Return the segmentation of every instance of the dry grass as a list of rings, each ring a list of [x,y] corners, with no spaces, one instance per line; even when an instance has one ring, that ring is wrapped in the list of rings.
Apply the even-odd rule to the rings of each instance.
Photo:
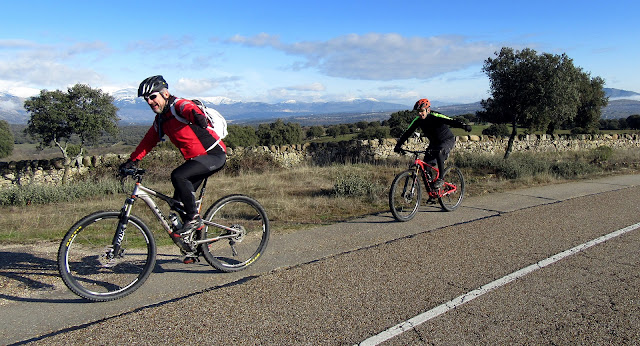
[[[407,167],[404,162],[399,164],[381,165],[360,164],[350,165],[336,165],[324,167],[302,166],[290,169],[275,169],[266,173],[235,176],[223,171],[215,175],[209,180],[204,207],[208,207],[217,199],[228,194],[239,193],[252,196],[264,206],[272,223],[273,232],[289,232],[317,225],[334,223],[365,215],[388,211],[387,195],[389,186],[394,176]],[[57,241],[79,218],[98,210],[119,210],[127,195],[122,193],[65,203],[19,207],[0,207],[0,243],[27,243],[34,240]],[[548,174],[543,174],[515,179],[507,179],[485,172],[474,171],[469,168],[463,168],[468,188],[465,196],[476,196],[525,187],[550,184],[567,181]],[[636,150],[620,154],[615,152],[615,159],[608,167],[590,175],[580,176],[580,179],[619,173],[637,173],[640,169],[640,155]],[[353,196],[337,196],[334,192],[334,185],[341,177],[355,175],[379,187],[373,195]],[[138,201],[132,212],[143,219],[155,233],[163,232],[142,201]],[[173,189],[167,178],[161,175],[170,172],[164,164],[160,169],[161,174],[153,179],[163,183],[153,183],[150,178],[145,184],[159,191],[170,195]],[[168,211],[165,205],[161,205],[162,211]],[[155,239],[161,240],[168,237],[160,236]]]
[[[222,173],[213,176],[208,183],[204,207],[208,207],[219,198],[229,194],[241,193],[251,196],[258,200],[266,209],[274,232],[287,232],[315,225],[333,223],[368,214],[383,211],[387,208],[386,190],[374,198],[338,197],[333,194],[333,185],[336,178],[346,174],[364,174],[384,187],[388,185],[398,169],[388,168],[373,169],[367,165],[338,165],[329,167],[300,167],[289,170],[278,170],[257,175],[249,174],[234,176]],[[30,205],[22,207],[0,207],[0,243],[19,243],[34,240],[60,240],[64,234],[77,220],[86,215],[99,210],[119,210],[128,195],[123,194],[99,197],[72,202],[41,205]],[[132,213],[141,217],[154,232],[161,232],[161,228],[142,201],[137,201]],[[163,183],[148,183],[147,185],[171,196],[173,186],[168,182]],[[165,205],[160,205],[163,211],[168,211]]]
[[[236,177],[226,176],[213,178],[210,185],[222,186],[221,190],[212,193],[219,197],[231,193],[241,193],[249,195],[257,199],[265,207],[274,226],[274,230],[283,232],[308,226],[332,223],[342,221],[355,217],[382,211],[387,208],[386,191],[373,198],[340,197],[335,195],[333,191],[335,180],[342,175],[351,174],[357,174],[369,177],[373,181],[384,187],[389,185],[397,169],[382,167],[375,169],[368,165],[337,165],[328,167],[312,167],[306,166],[256,175],[249,174]]]

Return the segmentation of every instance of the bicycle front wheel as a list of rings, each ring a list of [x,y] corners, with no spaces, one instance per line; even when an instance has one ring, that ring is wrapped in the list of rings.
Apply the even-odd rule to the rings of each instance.
[[[156,257],[156,245],[152,234],[144,223],[138,217],[130,216],[127,226],[122,238],[120,249],[114,251],[113,242],[120,218],[120,213],[116,211],[101,211],[85,217],[72,226],[63,239],[58,252],[58,266],[60,275],[69,289],[79,296],[92,301],[108,301],[123,297],[133,292],[142,285],[154,268]]]
[[[205,243],[200,246],[200,250],[208,263],[215,268],[224,272],[232,272],[241,270],[252,264],[262,256],[267,246],[270,234],[269,222],[265,210],[256,200],[244,195],[231,195],[222,198],[212,205],[204,215],[204,220],[233,229],[233,232],[211,225],[205,224],[204,232],[199,233],[201,240],[220,237],[220,240],[209,243]]]
[[[445,171],[443,178],[445,180],[444,191],[442,195],[438,200],[442,208],[447,211],[455,211],[461,204],[465,190],[465,183],[464,178],[460,169],[456,167],[448,167]]]
[[[419,181],[420,180],[415,170],[407,170],[397,175],[392,182],[389,194],[389,207],[395,219],[402,222],[411,220],[415,215],[417,213],[421,198],[421,189]]]

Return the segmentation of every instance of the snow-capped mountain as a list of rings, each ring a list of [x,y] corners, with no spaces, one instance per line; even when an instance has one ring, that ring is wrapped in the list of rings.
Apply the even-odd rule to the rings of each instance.
[[[200,99],[207,104],[219,105],[222,104],[231,104],[239,102],[223,96],[219,96],[215,97],[204,97]]]
[[[113,92],[111,94],[114,98],[120,102],[127,102],[134,103],[137,99],[137,89],[133,88],[126,88],[128,89],[124,89]]]
[[[640,101],[640,93],[624,90],[609,88],[604,88],[605,93],[609,98],[611,100],[616,100],[623,99]]]
[[[4,92],[0,92],[0,120],[4,120],[12,124],[26,124],[28,118],[26,110],[24,108],[24,99]]]
[[[256,122],[262,120],[268,121],[279,118],[286,118],[294,116],[302,116],[337,113],[391,112],[410,108],[406,105],[361,99],[342,102],[305,102],[289,101],[273,104],[258,102],[245,102],[237,101],[224,97],[204,97],[200,99],[209,107],[215,108],[231,123],[237,123]],[[154,115],[144,100],[140,98],[122,97],[117,93],[112,94],[116,99],[114,103],[119,109],[118,114],[123,124],[148,124],[153,121]]]
[[[316,117],[323,115],[332,115],[336,118],[342,117],[343,123],[350,123],[350,116],[356,114],[393,112],[401,110],[411,109],[410,105],[383,102],[375,99],[354,99],[346,101],[320,102],[303,102],[291,100],[273,104],[260,102],[245,102],[233,100],[226,97],[202,97],[201,100],[208,106],[216,109],[225,116],[229,122],[238,124],[263,121],[268,122],[280,118],[286,121],[288,119]],[[114,104],[119,108],[118,115],[121,119],[121,124],[149,124],[153,121],[154,116],[145,101],[137,96],[137,89],[131,88],[111,92],[115,100]],[[603,111],[603,118],[618,117],[626,117],[633,114],[640,114],[640,93],[617,89],[605,88],[605,92],[610,98],[609,105]],[[0,92],[0,120],[5,120],[13,124],[27,124],[28,115],[24,108],[25,99],[5,92]],[[479,102],[470,104],[435,107],[444,113],[452,116],[474,112],[481,109]]]

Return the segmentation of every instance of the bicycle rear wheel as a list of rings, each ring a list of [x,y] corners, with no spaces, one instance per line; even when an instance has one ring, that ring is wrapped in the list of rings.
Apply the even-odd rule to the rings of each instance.
[[[154,268],[156,257],[156,245],[152,234],[144,223],[136,217],[130,216],[128,224],[123,236],[120,249],[116,254],[112,244],[120,218],[120,213],[116,211],[100,211],[85,217],[72,226],[63,238],[58,251],[58,269],[63,280],[69,289],[79,296],[92,301],[107,301],[121,298],[133,292],[142,285]]]
[[[421,198],[421,187],[419,181],[420,180],[414,169],[410,169],[399,174],[393,180],[389,193],[389,207],[395,219],[402,222],[411,220],[417,212]]]
[[[465,183],[464,178],[460,169],[456,167],[447,167],[442,178],[445,180],[444,191],[443,195],[438,199],[442,208],[447,211],[455,211],[460,205],[464,196],[465,188]]]
[[[244,195],[231,195],[222,198],[212,205],[203,216],[205,220],[231,228],[239,233],[235,236],[210,243],[201,244],[200,249],[207,262],[212,266],[224,272],[232,272],[241,270],[252,264],[262,256],[267,246],[270,234],[269,222],[265,210],[256,200]],[[204,230],[200,235],[201,240],[229,235],[227,230],[205,224]]]

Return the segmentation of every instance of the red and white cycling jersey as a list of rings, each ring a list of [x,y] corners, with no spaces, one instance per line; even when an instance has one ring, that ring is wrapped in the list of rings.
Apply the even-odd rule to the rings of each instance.
[[[206,127],[207,122],[206,117],[195,103],[187,99],[177,99],[172,95],[169,100],[169,104],[175,103],[175,109],[181,116],[189,121],[189,123],[182,122],[175,118],[167,106],[165,110],[162,114],[156,116],[154,122],[140,143],[131,155],[129,159],[139,161],[154,148],[164,135],[167,135],[170,140],[181,152],[185,160],[202,155],[206,155],[208,150],[223,150],[226,154],[226,145],[221,141],[218,142],[219,146],[214,144],[219,140],[219,136],[210,128]]]

